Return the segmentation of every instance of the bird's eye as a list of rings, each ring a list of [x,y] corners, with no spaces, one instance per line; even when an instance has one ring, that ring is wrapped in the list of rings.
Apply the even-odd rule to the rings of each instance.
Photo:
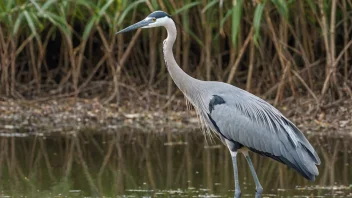
[[[152,18],[152,21],[155,22],[156,22],[156,18]]]

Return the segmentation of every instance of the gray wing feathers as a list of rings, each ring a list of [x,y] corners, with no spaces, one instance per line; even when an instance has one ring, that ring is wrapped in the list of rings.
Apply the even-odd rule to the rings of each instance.
[[[308,179],[314,179],[314,175],[318,175],[318,171],[316,165],[320,165],[320,160],[314,149],[298,128],[280,113],[279,111],[263,100],[249,93],[239,89],[236,94],[217,94],[226,100],[224,104],[216,105],[211,114],[212,119],[215,121],[222,134],[231,140],[238,142],[243,145],[257,151],[267,153],[264,155],[273,155],[273,158],[282,156],[284,159],[279,160],[289,160],[283,163],[288,163],[292,166]]]

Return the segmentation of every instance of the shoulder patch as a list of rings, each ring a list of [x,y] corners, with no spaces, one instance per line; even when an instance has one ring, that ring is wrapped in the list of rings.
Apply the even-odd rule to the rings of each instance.
[[[213,95],[213,98],[210,100],[209,105],[209,111],[210,113],[215,109],[213,108],[217,105],[224,104],[225,102],[223,98],[217,95]]]

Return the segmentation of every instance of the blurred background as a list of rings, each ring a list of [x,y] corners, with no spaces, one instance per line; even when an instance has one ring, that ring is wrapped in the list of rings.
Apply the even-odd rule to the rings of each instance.
[[[71,96],[86,98],[97,98],[118,103],[126,99],[135,99],[134,95],[125,94],[130,87],[139,90],[152,90],[169,97],[174,94],[175,88],[165,68],[161,51],[162,41],[166,36],[166,32],[160,28],[120,35],[113,34],[118,30],[142,19],[154,10],[163,10],[171,14],[178,25],[178,38],[174,48],[175,58],[186,72],[199,79],[225,81],[236,85],[251,92],[274,100],[276,105],[285,98],[308,96],[314,99],[319,105],[324,99],[328,102],[344,98],[351,98],[351,80],[352,72],[350,54],[352,53],[351,44],[351,2],[347,0],[335,1],[306,1],[260,0],[246,1],[241,0],[225,1],[173,1],[151,0],[147,1],[109,0],[74,0],[25,1],[2,1],[0,6],[1,18],[1,97],[28,99]]]
[[[271,160],[256,156],[254,162],[267,195],[284,196],[304,196],[343,197],[352,196],[351,146],[352,124],[352,0],[308,0],[304,1],[280,0],[169,0],[6,0],[0,2],[0,148],[0,196],[31,195],[35,197],[66,196],[158,196],[165,197],[212,196],[233,197],[233,183],[231,161],[226,148],[217,140],[212,141],[202,136],[196,115],[192,110],[188,110],[182,94],[173,83],[164,64],[162,52],[162,42],[167,36],[163,27],[115,35],[115,32],[142,19],[155,10],[162,10],[169,13],[177,24],[178,36],[174,48],[175,58],[184,71],[197,79],[223,81],[244,89],[266,100],[278,108],[302,130],[317,150],[323,162],[319,168],[321,175],[315,183],[308,183],[293,171]],[[244,192],[253,197],[254,187],[245,160],[240,159],[244,173],[239,177],[244,179]]]

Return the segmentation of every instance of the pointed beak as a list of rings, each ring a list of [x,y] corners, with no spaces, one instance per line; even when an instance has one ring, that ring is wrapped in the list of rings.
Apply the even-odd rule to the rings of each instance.
[[[145,19],[132,25],[127,27],[128,28],[126,28],[115,33],[116,34],[118,34],[131,31],[136,29],[144,27],[150,24],[151,23],[153,23],[152,19]]]

